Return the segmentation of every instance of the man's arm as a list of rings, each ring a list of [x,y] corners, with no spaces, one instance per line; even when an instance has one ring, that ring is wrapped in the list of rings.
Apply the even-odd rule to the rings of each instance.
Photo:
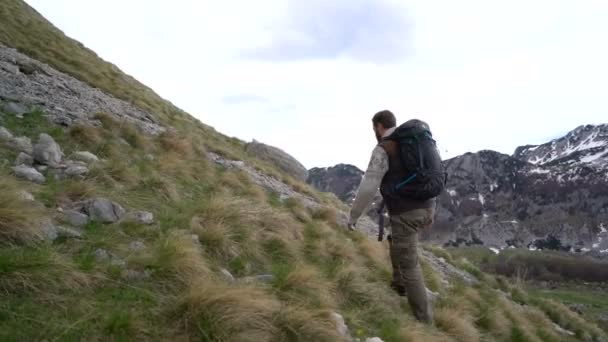
[[[361,182],[354,202],[350,214],[349,226],[351,230],[364,211],[371,203],[381,184],[382,180],[389,168],[388,156],[383,148],[378,145],[373,151],[369,165]]]

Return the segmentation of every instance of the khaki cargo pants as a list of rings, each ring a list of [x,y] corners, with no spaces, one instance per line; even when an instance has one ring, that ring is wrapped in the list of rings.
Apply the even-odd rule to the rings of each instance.
[[[413,311],[414,315],[419,321],[431,324],[433,320],[432,309],[428,299],[425,285],[419,261],[418,246],[418,236],[421,231],[431,226],[433,222],[434,212],[433,208],[427,209],[417,209],[409,211],[399,215],[395,215],[390,217],[391,229],[390,254],[393,268],[393,288],[402,295],[407,294],[408,301]]]

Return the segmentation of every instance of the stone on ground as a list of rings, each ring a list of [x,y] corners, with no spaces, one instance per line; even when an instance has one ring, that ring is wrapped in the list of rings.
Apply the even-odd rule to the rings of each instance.
[[[99,161],[99,158],[94,154],[90,152],[86,151],[78,151],[74,153],[73,152],[72,158],[76,160],[84,162],[88,164],[91,164]]]
[[[53,167],[60,167],[63,156],[64,155],[59,145],[55,142],[53,138],[47,134],[44,133],[40,134],[38,143],[34,147],[33,156],[36,162]]]
[[[24,165],[19,165],[11,168],[15,175],[19,178],[27,180],[36,183],[40,184],[45,181],[45,177],[39,172],[35,169],[31,167]]]
[[[16,159],[14,164],[16,165],[20,165],[33,166],[33,163],[34,161],[32,156],[23,152],[20,152]]]
[[[89,216],[92,220],[99,221],[103,223],[112,223],[117,222],[120,218],[124,216],[125,212],[124,208],[118,204],[109,200],[105,198],[93,198],[86,203],[85,209]]]

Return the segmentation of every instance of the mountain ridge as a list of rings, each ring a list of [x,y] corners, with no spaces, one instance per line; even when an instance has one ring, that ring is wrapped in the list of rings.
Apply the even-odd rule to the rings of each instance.
[[[445,193],[440,196],[435,228],[426,238],[449,245],[468,244],[482,244],[503,249],[508,246],[531,247],[551,237],[563,240],[564,248],[581,251],[593,250],[600,251],[608,250],[600,228],[608,219],[608,199],[603,195],[608,187],[608,124],[579,126],[561,137],[543,144],[518,147],[512,155],[489,150],[467,153],[444,161],[450,178]],[[347,184],[342,184],[334,177],[333,182],[346,190],[337,192],[338,197],[345,196],[351,201],[361,178],[349,178]],[[308,180],[313,186],[323,183],[322,179]],[[351,166],[361,176],[363,171]]]
[[[530,297],[523,288],[502,277],[485,274],[465,259],[455,259],[444,249],[427,246],[421,252],[421,268],[431,297],[435,299],[436,327],[415,322],[406,301],[390,289],[390,258],[387,244],[371,240],[375,226],[369,222],[369,232],[350,232],[345,226],[345,206],[332,197],[317,191],[290,176],[275,165],[247,153],[245,142],[225,136],[166,102],[59,31],[21,0],[0,1],[0,40],[38,61],[24,66],[16,62],[28,59],[0,46],[0,55],[15,55],[0,65],[0,83],[19,89],[17,97],[3,98],[0,112],[0,340],[14,341],[59,340],[181,341],[360,342],[523,340],[606,341],[606,333],[599,328],[596,318],[580,315],[553,299]],[[162,130],[146,130],[145,113],[140,120],[128,120],[129,108],[112,112],[111,108],[131,104],[133,119],[146,112]],[[44,103],[28,103],[23,97],[36,87],[30,80],[48,85],[31,93],[47,92]],[[75,105],[64,109],[60,101]]]

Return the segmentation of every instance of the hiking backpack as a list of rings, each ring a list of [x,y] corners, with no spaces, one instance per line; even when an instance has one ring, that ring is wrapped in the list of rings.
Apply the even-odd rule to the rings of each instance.
[[[426,200],[437,197],[443,190],[447,181],[447,176],[435,141],[427,124],[419,120],[410,120],[400,126],[389,136],[384,139],[395,141],[398,145],[399,157],[406,172],[403,174],[403,180],[395,184],[388,184],[389,189],[382,189],[384,194],[391,195],[409,199],[422,200]]]

